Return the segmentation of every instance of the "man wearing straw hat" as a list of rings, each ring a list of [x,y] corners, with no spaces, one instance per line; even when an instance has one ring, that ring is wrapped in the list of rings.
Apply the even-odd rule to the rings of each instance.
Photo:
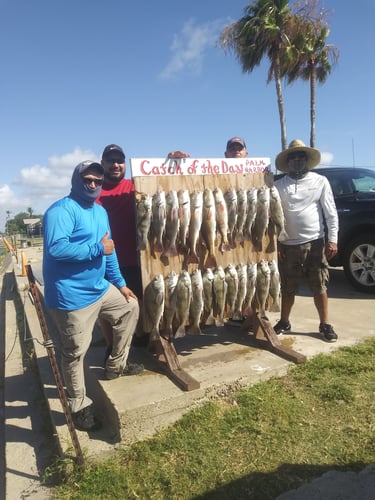
[[[275,163],[277,169],[287,174],[274,182],[279,192],[284,213],[287,238],[278,242],[278,253],[282,293],[281,318],[273,328],[278,335],[291,331],[291,325],[289,321],[290,314],[303,276],[305,276],[313,295],[315,305],[320,318],[319,332],[327,342],[336,342],[338,337],[328,319],[328,302],[327,287],[329,276],[327,261],[334,257],[337,252],[338,217],[333,195],[329,182],[326,177],[310,171],[320,163],[321,154],[318,150],[308,147],[300,140],[293,140],[287,149],[277,155]]]

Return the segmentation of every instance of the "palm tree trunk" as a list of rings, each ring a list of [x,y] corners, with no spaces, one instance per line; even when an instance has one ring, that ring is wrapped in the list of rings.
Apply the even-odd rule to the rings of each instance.
[[[278,106],[281,131],[281,140],[282,150],[287,149],[287,143],[286,122],[284,104],[283,98],[281,81],[280,72],[280,68],[278,64],[275,64],[274,71],[274,76],[276,88]]]
[[[311,129],[310,130],[310,147],[315,148],[315,136],[316,114],[316,74],[315,65],[313,61],[311,66],[310,89],[310,125]]]

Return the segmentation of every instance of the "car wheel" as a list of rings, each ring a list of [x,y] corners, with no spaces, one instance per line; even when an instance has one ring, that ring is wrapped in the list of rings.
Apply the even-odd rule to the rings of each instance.
[[[357,237],[348,243],[345,249],[343,257],[343,265],[345,274],[350,283],[358,290],[367,293],[375,293],[375,237],[364,234]]]

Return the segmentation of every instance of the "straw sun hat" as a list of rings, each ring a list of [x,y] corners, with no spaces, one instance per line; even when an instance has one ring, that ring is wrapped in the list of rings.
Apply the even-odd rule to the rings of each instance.
[[[288,168],[287,159],[289,155],[295,152],[305,152],[307,156],[307,168],[312,169],[320,163],[321,155],[319,151],[313,148],[307,147],[300,139],[296,139],[291,141],[287,149],[278,154],[276,158],[275,163],[277,169],[283,172],[288,172]]]

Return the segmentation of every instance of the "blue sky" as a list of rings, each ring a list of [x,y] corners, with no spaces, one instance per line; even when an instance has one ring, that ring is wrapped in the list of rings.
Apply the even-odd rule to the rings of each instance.
[[[42,213],[53,201],[69,192],[72,169],[83,159],[99,159],[105,145],[113,142],[122,145],[128,158],[164,157],[170,150],[183,149],[196,158],[222,158],[227,139],[235,135],[245,137],[250,156],[259,157],[269,156],[272,162],[281,148],[279,120],[274,82],[266,85],[268,65],[264,64],[251,74],[244,74],[233,55],[224,53],[216,44],[221,28],[242,16],[247,0],[192,0],[188,2],[143,0],[0,0],[0,52],[2,72],[0,83],[2,133],[0,155],[0,231],[4,229],[7,209],[13,216],[31,206],[35,213]],[[329,42],[340,49],[340,62],[325,84],[317,88],[316,146],[322,151],[325,164],[375,167],[373,148],[375,107],[373,54],[375,43],[373,24],[375,5],[372,0],[359,0],[352,4],[338,0],[324,0],[323,6],[331,12]],[[305,82],[284,87],[288,142],[295,138],[309,142],[309,87]]]

